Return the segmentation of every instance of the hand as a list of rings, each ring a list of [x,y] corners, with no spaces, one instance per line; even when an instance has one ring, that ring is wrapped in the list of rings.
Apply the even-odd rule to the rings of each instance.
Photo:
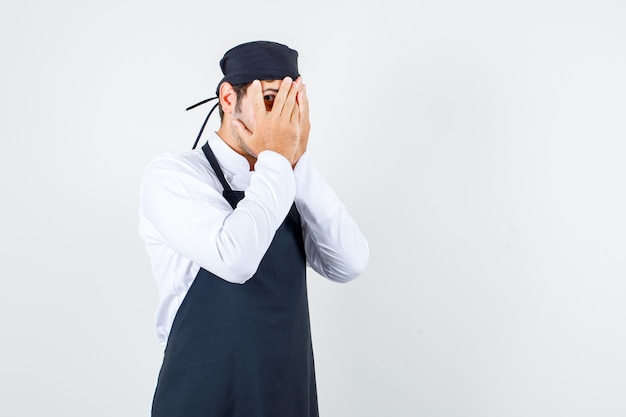
[[[306,86],[302,83],[298,92],[296,99],[299,111],[299,122],[300,126],[299,131],[299,145],[294,158],[293,167],[297,163],[299,159],[306,150],[307,148],[310,129],[309,110],[308,99],[306,95]],[[302,82],[301,76],[297,81]]]
[[[237,132],[248,148],[255,156],[264,150],[272,150],[285,156],[293,166],[297,160],[295,158],[300,146],[301,129],[300,122],[300,107],[297,103],[297,96],[301,89],[302,84],[300,79],[294,82],[290,77],[286,77],[282,82],[273,104],[271,111],[266,110],[260,81],[254,80],[248,90],[252,103],[254,123],[252,132],[239,120],[233,120],[233,125]]]

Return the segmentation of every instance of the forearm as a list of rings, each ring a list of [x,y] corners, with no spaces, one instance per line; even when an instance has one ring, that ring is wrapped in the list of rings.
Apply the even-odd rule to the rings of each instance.
[[[369,247],[366,239],[337,196],[320,174],[313,166],[309,156],[306,152],[296,166],[296,183],[297,189],[295,201],[302,219],[303,231],[308,262],[314,270],[329,279],[339,282],[346,282],[355,278],[365,270],[369,257]]]
[[[229,282],[243,283],[253,275],[270,244],[276,231],[289,211],[295,195],[295,180],[290,164],[284,157],[272,152],[263,152],[259,158],[249,186],[245,191],[245,196],[234,211],[222,196],[220,189],[205,178],[199,178],[171,167],[172,162],[152,165],[147,172],[143,188],[143,209],[146,218],[150,221],[161,236],[164,243],[175,251]]]
[[[217,249],[218,259],[214,259],[210,256],[206,256],[206,265],[216,271],[223,270],[224,279],[234,282],[243,283],[254,274],[271,243],[277,230],[285,219],[294,200],[295,192],[295,180],[288,161],[284,157],[272,152],[265,152],[260,154],[255,166],[255,172],[252,177],[250,186],[245,192],[245,198],[239,202],[236,209],[224,219],[223,226],[214,231],[214,244]],[[215,272],[219,276],[223,276]]]

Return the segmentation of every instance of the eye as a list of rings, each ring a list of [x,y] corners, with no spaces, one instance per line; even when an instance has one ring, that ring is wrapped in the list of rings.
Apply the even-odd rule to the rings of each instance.
[[[272,109],[275,97],[274,95],[266,95],[263,97],[267,112],[268,111],[270,111]]]

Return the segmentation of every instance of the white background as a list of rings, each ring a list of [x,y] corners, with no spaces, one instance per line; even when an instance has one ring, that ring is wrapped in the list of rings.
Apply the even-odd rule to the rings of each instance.
[[[339,286],[310,273],[310,302],[322,416],[432,416],[475,417],[528,416],[626,416],[626,75],[626,3],[618,0],[442,1],[263,2],[157,1],[2,1],[0,9],[0,199],[0,275],[0,416],[147,416],[163,352],[154,337],[153,318],[157,297],[149,262],[137,232],[138,188],[144,167],[157,153],[190,149],[208,107],[185,113],[184,107],[211,96],[221,76],[217,62],[228,48],[249,40],[276,40],[297,49],[312,108],[311,151],[318,167],[340,195],[370,240],[371,258],[367,272],[355,282]],[[218,128],[216,115],[208,129]]]

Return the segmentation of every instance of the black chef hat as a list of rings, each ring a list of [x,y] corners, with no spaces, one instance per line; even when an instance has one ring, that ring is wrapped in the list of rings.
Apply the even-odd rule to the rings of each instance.
[[[218,99],[220,85],[225,82],[235,85],[246,84],[255,80],[281,80],[287,76],[295,80],[299,77],[297,58],[299,53],[283,44],[267,41],[255,41],[238,45],[226,52],[220,62],[220,66],[224,76],[218,85],[216,91],[216,96],[202,101],[186,109],[189,110],[210,101]],[[195,149],[210,116],[219,104],[215,104],[207,116],[202,126],[192,149]]]
[[[266,41],[256,41],[239,45],[226,52],[220,62],[220,66],[224,77],[217,86],[216,94],[219,95],[219,86],[224,82],[228,82],[234,85],[248,83],[256,79],[261,80],[281,80],[287,76],[295,80],[299,77],[297,58],[298,52],[282,44]]]

